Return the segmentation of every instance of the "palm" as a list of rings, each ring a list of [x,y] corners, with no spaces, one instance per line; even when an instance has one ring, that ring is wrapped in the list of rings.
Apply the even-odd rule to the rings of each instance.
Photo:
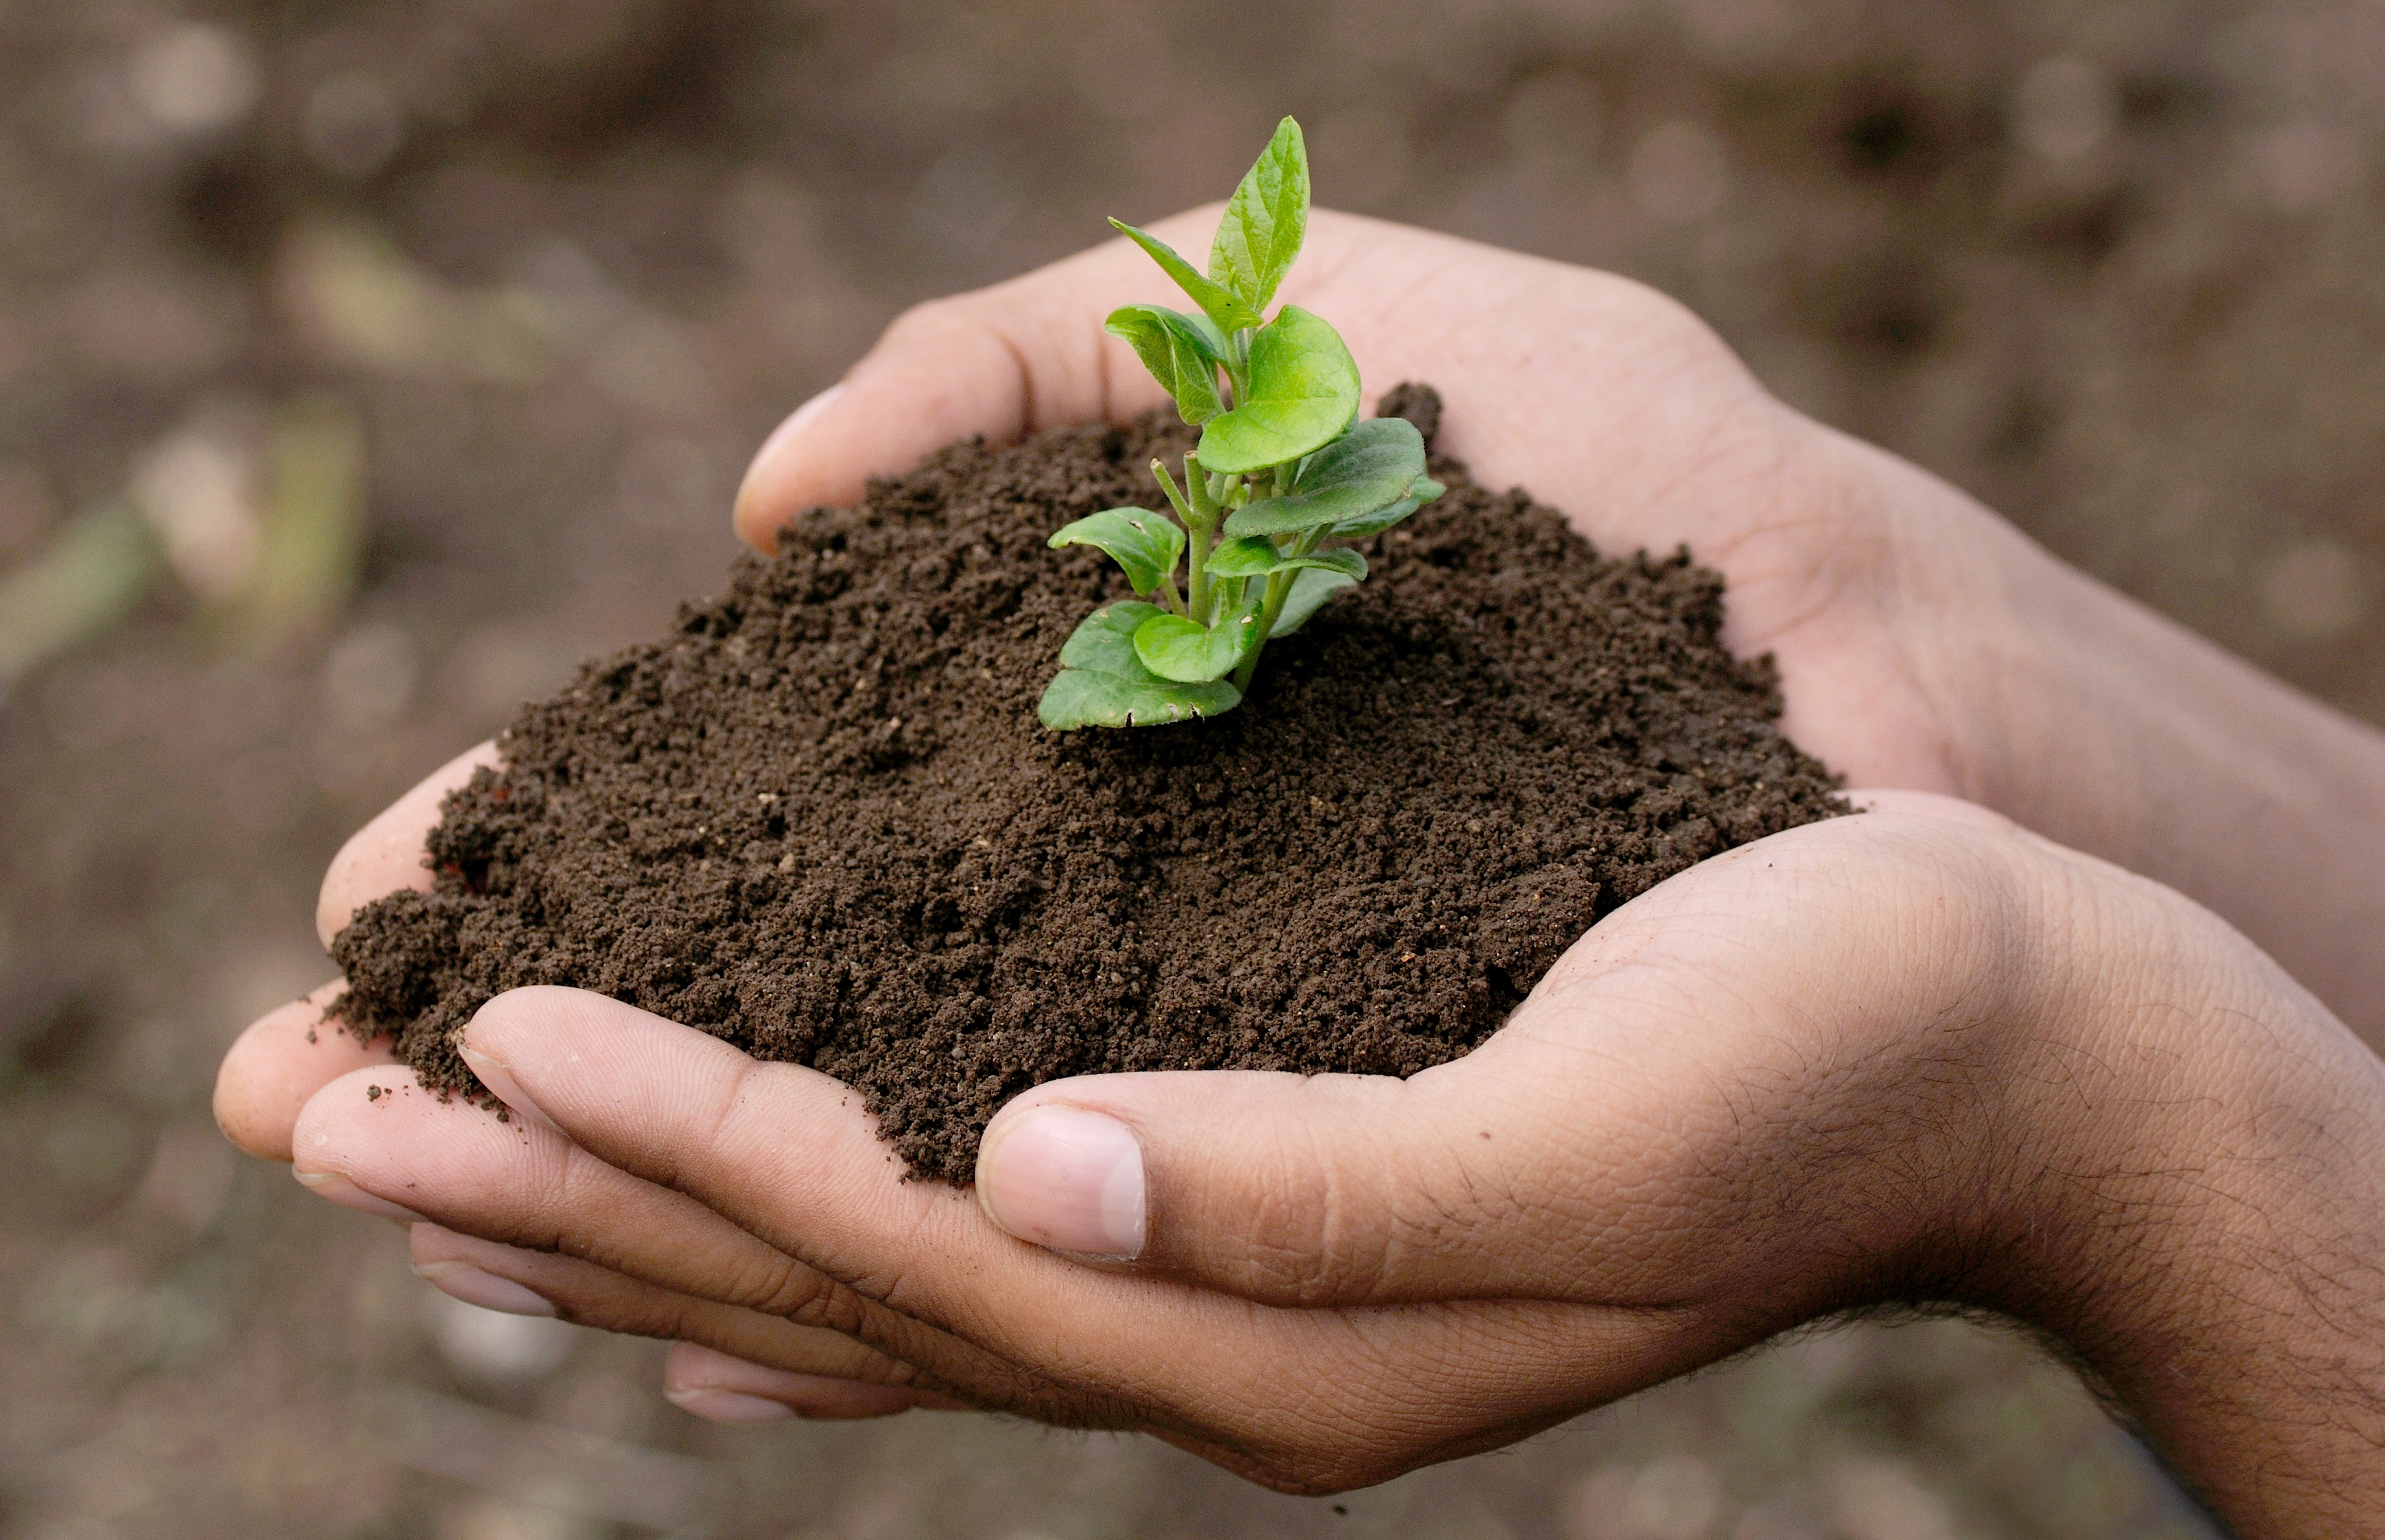
[[[1943,713],[1930,700],[1923,643],[1893,623],[1892,584],[1913,576],[1895,532],[1854,495],[1853,457],[1867,454],[1775,402],[1704,325],[1670,300],[1626,280],[1368,221],[1320,217],[1306,262],[1289,286],[1292,299],[1335,319],[1376,384],[1414,378],[1437,383],[1449,405],[1438,444],[1491,485],[1520,485],[1566,512],[1592,542],[1614,551],[1681,545],[1730,580],[1727,641],[1742,654],[1774,653],[1783,674],[1792,737],[1860,783],[1956,790]]]

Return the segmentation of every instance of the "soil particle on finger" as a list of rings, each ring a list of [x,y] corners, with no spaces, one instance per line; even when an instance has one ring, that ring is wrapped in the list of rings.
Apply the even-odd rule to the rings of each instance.
[[[1367,548],[1373,575],[1293,636],[1269,643],[1249,700],[1224,717],[1157,729],[1050,733],[1034,714],[1063,640],[1095,604],[1130,595],[1096,552],[1046,548],[1049,532],[1102,507],[1156,504],[1147,462],[1187,447],[1187,430],[1153,419],[1048,432],[1011,449],[955,444],[846,509],[812,510],[660,639],[586,665],[571,687],[522,711],[502,741],[506,763],[450,795],[430,844],[435,885],[369,905],[332,945],[350,987],[336,1009],[359,1036],[388,1036],[429,1088],[486,1097],[455,1049],[471,1013],[497,992],[546,983],[591,988],[715,1034],[758,1057],[811,1065],[855,1087],[914,1175],[965,1183],[992,1112],[1021,1089],[1055,1077],[1104,1071],[1230,1068],[1408,1075],[1479,1045],[1584,929],[1658,882],[1722,849],[1844,810],[1827,770],[1780,735],[1774,670],[1722,647],[1723,581],[1686,557],[1607,558],[1524,491],[1491,492],[1436,457],[1448,495]],[[1442,406],[1429,390],[1404,386],[1386,400],[1430,429]]]

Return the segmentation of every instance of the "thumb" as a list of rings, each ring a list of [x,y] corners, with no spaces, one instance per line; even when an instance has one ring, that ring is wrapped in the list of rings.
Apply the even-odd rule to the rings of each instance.
[[[997,444],[1044,428],[1084,420],[1118,419],[1164,402],[1164,394],[1135,365],[1130,350],[1103,332],[1101,321],[1117,306],[1155,294],[1155,274],[1141,253],[1120,238],[997,286],[918,306],[902,315],[842,382],[796,410],[763,444],[739,490],[734,517],[736,532],[745,542],[768,552],[780,527],[807,508],[855,502],[871,476],[898,474],[945,444],[980,434]],[[1154,228],[1165,240],[1205,239],[1214,208],[1176,216]]]
[[[1973,1192],[1989,1130],[2009,1115],[1995,1092],[2008,1032],[2028,1042],[2067,988],[2031,941],[2051,909],[2036,849],[1991,815],[1924,795],[1877,794],[1865,816],[1804,826],[1719,856],[1638,897],[1588,933],[1500,1031],[1467,1056],[1407,1078],[1204,1072],[1092,1076],[1043,1084],[1004,1107],[982,1137],[976,1175],[980,1205],[1000,1228],[1049,1249],[1183,1278],[1266,1304],[1295,1307],[1506,1296],[1663,1308],[1731,1294],[1774,1301],[1839,1286],[1867,1258],[1899,1257]]]
[[[1549,1146],[1566,1133],[1537,1112],[1496,1039],[1467,1058],[1402,1081],[1385,1077],[1208,1071],[1099,1075],[1052,1083],[1018,1096],[994,1117],[981,1141],[975,1180],[980,1204],[995,1224],[1019,1238],[1072,1256],[1179,1277],[1269,1305],[1303,1307],[1505,1295],[1548,1296],[1549,1241],[1573,1229],[1564,1217],[1587,1200],[1564,1189],[1581,1159]]]

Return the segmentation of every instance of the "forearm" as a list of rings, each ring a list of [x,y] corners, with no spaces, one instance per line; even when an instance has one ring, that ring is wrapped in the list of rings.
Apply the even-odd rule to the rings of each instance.
[[[1892,496],[1910,499],[1962,548],[1950,601],[1967,609],[1939,644],[1955,650],[1941,668],[1966,696],[1951,713],[1968,724],[1955,748],[1965,795],[2067,845],[2102,857],[2181,891],[2219,914],[2275,958],[2372,1047],[2385,1051],[2385,732],[2322,705],[2054,558],[1942,482],[1883,456]]]
[[[2042,729],[2025,747],[2042,768],[2011,791],[2016,803],[2036,795],[2046,806],[2023,811],[2079,825],[2067,838],[2191,895],[2229,920],[2307,986],[2373,1048],[2385,1049],[2385,733],[2320,705],[2193,634],[2080,575],[2061,568],[2036,592],[2025,645],[2004,684],[2007,720],[2019,720],[2028,702],[2041,702]]]
[[[2385,1068],[2312,997],[2240,937],[2167,895],[2169,912],[2140,925],[2145,895],[2107,889],[2091,928],[2071,931],[2071,990],[2090,1019],[2054,1033],[2075,1049],[2016,1083],[2036,1085],[2047,1153],[2008,1212],[2004,1264],[1990,1264],[1991,1299],[2067,1340],[2178,1467],[2248,1540],[2385,1535]]]

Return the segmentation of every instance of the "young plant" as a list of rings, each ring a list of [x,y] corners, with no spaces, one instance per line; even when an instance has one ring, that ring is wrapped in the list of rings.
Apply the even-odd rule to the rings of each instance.
[[[1240,704],[1267,641],[1293,632],[1337,593],[1365,580],[1367,566],[1358,551],[1325,544],[1380,534],[1444,490],[1427,476],[1422,436],[1402,418],[1357,420],[1360,376],[1345,344],[1321,317],[1288,304],[1268,319],[1265,312],[1303,244],[1311,195],[1303,132],[1288,117],[1232,195],[1214,239],[1205,275],[1149,233],[1113,219],[1195,303],[1193,313],[1138,303],[1113,311],[1105,329],[1127,341],[1201,436],[1175,476],[1158,458],[1150,467],[1176,518],[1140,507],[1109,508],[1072,522],[1051,536],[1051,546],[1093,545],[1118,561],[1138,598],[1097,608],[1071,634],[1038,709],[1043,725],[1056,730],[1152,725],[1221,713]]]

